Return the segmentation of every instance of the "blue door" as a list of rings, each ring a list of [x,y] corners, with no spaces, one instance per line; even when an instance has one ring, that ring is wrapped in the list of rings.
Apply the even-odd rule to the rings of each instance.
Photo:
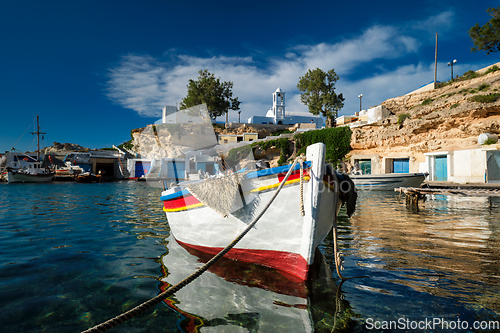
[[[396,173],[409,173],[409,158],[403,158],[401,159],[394,159],[393,162],[393,172]]]
[[[436,156],[435,159],[434,172],[435,170],[434,180],[437,181],[447,181],[447,158],[446,154],[441,156]]]
[[[135,170],[135,177],[139,178],[147,173],[150,169],[151,164],[150,162],[140,161],[136,161]]]

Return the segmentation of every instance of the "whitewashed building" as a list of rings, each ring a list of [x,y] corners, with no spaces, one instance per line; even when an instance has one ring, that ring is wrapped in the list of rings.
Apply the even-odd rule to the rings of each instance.
[[[316,128],[323,128],[323,121],[322,117],[300,112],[294,112],[286,111],[285,93],[279,86],[273,94],[273,105],[266,114],[266,116],[253,116],[248,119],[248,124],[259,124],[294,125],[298,123],[314,123]]]

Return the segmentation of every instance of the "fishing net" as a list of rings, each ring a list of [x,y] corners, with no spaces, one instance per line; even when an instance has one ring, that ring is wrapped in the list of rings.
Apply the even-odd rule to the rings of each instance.
[[[243,195],[240,184],[244,177],[243,173],[234,173],[229,175],[208,178],[201,182],[193,183],[187,185],[187,188],[191,194],[195,196],[198,200],[218,213],[222,216],[225,217],[233,211],[241,208],[241,200],[236,200]]]

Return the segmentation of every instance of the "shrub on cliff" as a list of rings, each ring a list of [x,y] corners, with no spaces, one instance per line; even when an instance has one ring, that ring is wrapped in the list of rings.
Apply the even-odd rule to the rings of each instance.
[[[498,93],[490,93],[492,94],[484,95],[476,95],[469,98],[470,101],[484,103],[490,103],[494,102],[498,99],[500,98],[500,94]]]
[[[280,158],[277,162],[279,167],[280,166],[286,164],[286,161],[289,156],[289,140],[286,138],[281,138],[279,139],[260,142],[256,142],[251,144],[252,148],[256,148],[258,147],[263,150],[265,150],[269,148],[274,147],[278,148],[280,151]]]
[[[402,113],[404,114],[399,114],[398,117],[398,125],[400,125],[406,120],[404,119],[410,118],[410,114],[406,113]]]
[[[326,144],[326,162],[333,163],[340,161],[348,154],[351,149],[350,145],[352,132],[349,127],[344,126],[342,127],[328,128],[304,132],[299,134],[295,135],[295,142],[299,150],[298,155],[305,153],[307,146],[319,142]]]

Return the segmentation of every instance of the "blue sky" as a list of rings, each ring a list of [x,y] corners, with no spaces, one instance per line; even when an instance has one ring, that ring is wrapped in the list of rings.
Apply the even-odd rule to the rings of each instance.
[[[377,105],[389,98],[403,95],[433,80],[435,33],[439,34],[438,57],[438,81],[450,80],[449,60],[457,59],[453,74],[460,74],[500,61],[500,54],[470,53],[472,43],[467,32],[476,23],[482,25],[488,21],[487,8],[499,6],[497,1],[357,1],[340,2],[334,1],[289,1],[285,2],[259,1],[96,1],[2,1],[0,16],[0,153],[14,146],[21,150],[35,149],[30,125],[38,113],[45,136],[44,146],[50,146],[54,141],[75,143],[92,148],[108,147],[130,140],[130,130],[155,122],[161,115],[161,106],[179,104],[187,92],[188,79],[197,79],[199,70],[207,69],[217,77],[234,83],[233,93],[241,100],[242,121],[253,115],[264,115],[271,106],[273,92],[279,85],[286,93],[287,110],[308,112],[307,107],[301,104],[297,87],[298,78],[306,73],[308,68],[334,69],[340,77],[336,90],[345,96],[345,105],[338,115],[351,114],[359,110],[359,94],[363,94],[363,109]],[[229,120],[237,121],[239,115],[234,111],[229,114]]]

